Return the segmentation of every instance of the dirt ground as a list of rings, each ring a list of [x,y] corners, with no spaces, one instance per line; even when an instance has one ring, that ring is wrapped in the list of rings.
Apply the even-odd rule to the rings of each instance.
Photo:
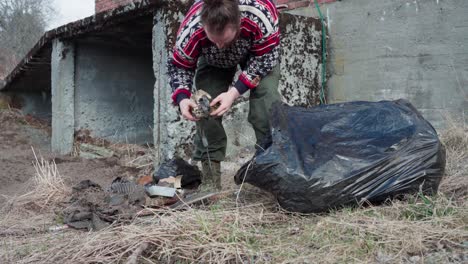
[[[32,163],[35,159],[33,149],[38,156],[50,161],[54,160],[61,175],[66,181],[66,185],[72,186],[84,180],[91,180],[104,187],[110,184],[116,177],[134,178],[153,173],[151,164],[141,168],[126,165],[133,155],[114,155],[114,157],[101,159],[86,159],[70,155],[62,156],[53,154],[50,149],[51,128],[49,122],[35,119],[29,116],[23,116],[18,111],[0,111],[0,206],[7,200],[13,197],[27,193],[31,185],[31,178],[36,174]],[[250,155],[245,155],[236,162],[223,162],[223,187],[228,188],[234,188],[233,175],[240,166],[249,159]],[[140,155],[151,155],[146,147],[141,147],[131,152],[148,152]]]
[[[8,111],[0,112],[0,205],[7,200],[13,197],[27,193],[31,185],[31,178],[35,175],[35,170],[32,163],[35,159],[33,152],[33,148],[38,157],[42,157],[46,160],[55,160],[58,170],[65,180],[67,185],[72,186],[80,181],[89,179],[103,186],[108,186],[114,178],[136,176],[140,174],[142,170],[120,165],[118,159],[114,157],[113,158],[89,160],[78,157],[54,155],[50,150],[50,127],[46,122],[23,116],[19,113]]]

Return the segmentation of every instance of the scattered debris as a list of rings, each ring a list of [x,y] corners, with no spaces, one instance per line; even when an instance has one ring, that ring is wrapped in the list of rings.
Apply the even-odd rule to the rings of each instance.
[[[233,192],[221,192],[199,193],[195,193],[191,195],[187,195],[185,198],[181,199],[176,203],[173,204],[168,207],[172,209],[175,210],[181,209],[188,206],[196,205],[200,204],[205,205],[211,204],[219,200],[228,196],[233,196]]]
[[[201,194],[201,196],[193,196],[193,189],[197,187],[201,182],[201,173],[197,167],[189,164],[181,159],[175,159],[162,165],[154,177],[146,176],[134,182],[118,176],[105,190],[99,185],[89,180],[83,181],[74,187],[70,200],[67,207],[63,212],[65,224],[73,228],[91,230],[100,230],[107,227],[112,224],[129,221],[138,216],[145,215],[140,212],[146,208],[181,208],[181,204],[194,203],[206,201],[215,194]]]
[[[155,173],[153,178],[155,183],[168,181],[163,179],[165,179],[178,176],[183,175],[180,182],[181,188],[188,189],[195,189],[201,184],[202,180],[201,172],[198,167],[190,164],[184,160],[180,158],[176,158],[164,163],[160,167]]]
[[[142,207],[145,203],[145,199],[144,192],[142,187],[127,181],[117,178],[111,185],[107,191],[104,191],[101,186],[89,180],[83,181],[73,188],[72,195],[69,202],[69,206],[63,211],[64,217],[64,222],[71,227],[78,229],[96,230],[100,230],[117,221],[121,222],[127,220],[131,220]]]
[[[153,181],[153,177],[148,175],[140,177],[137,181],[137,184],[144,186],[144,185],[151,184]]]
[[[167,197],[171,198],[175,196],[177,191],[177,189],[169,187],[160,186],[156,185],[149,185],[151,186],[146,186],[145,190],[148,196],[152,197],[151,198],[159,196]]]
[[[80,156],[86,159],[90,159],[109,158],[113,156],[114,156],[114,152],[106,148],[93,145],[84,143],[81,143],[79,148],[80,152]]]
[[[58,232],[69,229],[70,227],[67,225],[58,225],[50,227],[48,229],[49,232]]]

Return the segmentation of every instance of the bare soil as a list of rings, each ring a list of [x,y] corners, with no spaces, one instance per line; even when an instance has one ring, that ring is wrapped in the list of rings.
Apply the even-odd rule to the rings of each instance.
[[[38,156],[42,157],[46,160],[55,160],[59,172],[69,186],[73,186],[83,180],[89,179],[103,186],[107,186],[117,177],[136,177],[141,174],[142,169],[123,166],[117,157],[89,160],[78,157],[55,155],[50,149],[50,126],[45,122],[28,117],[23,116],[15,111],[0,111],[0,207],[4,202],[13,197],[27,193],[31,186],[31,178],[35,175],[35,170],[32,164],[35,158],[32,150],[33,148]]]
[[[66,186],[72,186],[84,180],[90,180],[104,187],[109,186],[113,179],[118,177],[134,179],[146,175],[152,175],[152,166],[125,166],[134,156],[116,155],[110,158],[98,159],[87,159],[70,155],[56,155],[50,150],[51,131],[50,122],[36,119],[30,116],[25,116],[14,110],[0,110],[0,206],[11,198],[27,193],[31,187],[31,179],[35,173],[32,163],[34,159],[33,148],[38,156],[50,161],[54,160],[61,175],[65,180]],[[233,178],[235,173],[243,163],[247,162],[253,155],[253,151],[246,151],[242,157],[236,157],[235,161],[227,161],[223,163],[223,175],[222,184],[225,189],[236,188]],[[143,147],[136,149],[132,149],[136,157],[143,155],[148,155],[149,150]],[[99,142],[86,136],[83,142],[100,144],[111,147],[109,142]],[[114,146],[114,148],[127,148],[124,146]]]

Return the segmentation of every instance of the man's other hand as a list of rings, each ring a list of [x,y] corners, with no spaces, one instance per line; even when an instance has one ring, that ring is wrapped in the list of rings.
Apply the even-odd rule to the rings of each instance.
[[[179,106],[183,117],[188,120],[193,121],[198,121],[198,119],[193,116],[192,113],[192,109],[196,108],[197,107],[196,103],[189,99],[182,99],[184,100],[180,101]]]
[[[211,116],[217,116],[219,117],[225,114],[231,107],[233,103],[240,95],[240,94],[237,89],[232,87],[226,92],[221,94],[212,101],[210,105],[212,107],[219,103],[220,104],[218,108],[213,112],[212,111]]]

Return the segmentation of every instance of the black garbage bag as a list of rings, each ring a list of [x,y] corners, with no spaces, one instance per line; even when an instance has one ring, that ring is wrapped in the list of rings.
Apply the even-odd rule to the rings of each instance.
[[[272,131],[270,144],[265,144],[265,151],[257,153],[253,160],[242,167],[235,176],[236,183],[247,182],[272,193],[276,196],[281,206],[287,210],[305,213],[320,212],[331,208],[335,208],[365,201],[380,202],[400,194],[422,191],[427,194],[436,193],[444,172],[445,164],[445,148],[439,140],[435,130],[407,100],[375,102],[355,102],[308,108],[295,107],[279,104],[273,106],[271,119]]]
[[[182,176],[181,184],[182,188],[191,189],[195,189],[200,185],[202,180],[201,173],[197,166],[192,165],[187,162],[181,158],[178,157],[163,163],[155,173],[153,176],[154,183],[158,183],[160,179],[164,179],[166,178],[173,177]]]

